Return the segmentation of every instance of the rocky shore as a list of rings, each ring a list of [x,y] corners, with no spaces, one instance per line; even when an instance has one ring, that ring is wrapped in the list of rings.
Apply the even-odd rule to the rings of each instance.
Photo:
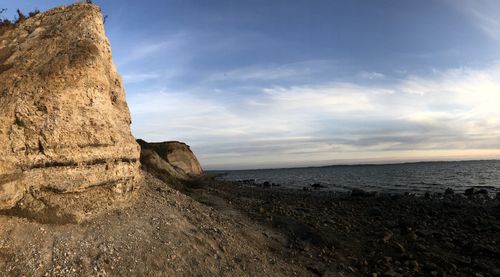
[[[6,276],[196,276],[500,276],[500,199],[492,199],[481,193],[463,195],[450,192],[422,197],[365,193],[361,191],[345,194],[316,191],[290,191],[268,187],[257,187],[217,181],[208,178],[186,181],[143,171],[145,181],[128,207],[118,210],[111,210],[84,223],[61,222],[49,224],[20,216],[0,213],[0,272]]]
[[[500,197],[492,198],[481,190],[469,191],[464,194],[457,194],[450,190],[437,194],[427,194],[423,196],[378,194],[355,190],[351,194],[311,191],[294,191],[278,190],[268,186],[252,186],[235,183],[204,180],[202,186],[185,190],[188,194],[199,201],[211,206],[220,206],[220,201],[213,200],[220,198],[255,222],[285,235],[287,239],[279,253],[291,264],[298,265],[305,268],[314,275],[323,276],[500,276]]]

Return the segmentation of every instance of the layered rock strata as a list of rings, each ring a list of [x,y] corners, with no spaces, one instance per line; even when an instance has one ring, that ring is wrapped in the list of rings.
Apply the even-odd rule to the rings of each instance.
[[[93,210],[93,203],[105,202],[109,206],[116,200],[126,200],[141,179],[140,166],[140,149],[130,131],[131,120],[121,79],[112,61],[110,45],[105,35],[101,12],[97,6],[85,3],[79,3],[68,6],[59,7],[23,20],[0,34],[0,209],[32,210],[36,212],[81,217]],[[107,197],[100,197],[103,192]]]

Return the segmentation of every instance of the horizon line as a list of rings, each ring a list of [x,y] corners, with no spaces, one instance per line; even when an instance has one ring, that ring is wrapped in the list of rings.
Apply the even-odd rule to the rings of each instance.
[[[500,158],[489,158],[479,159],[474,158],[470,159],[444,160],[427,160],[405,161],[396,161],[392,162],[388,161],[370,162],[364,163],[365,162],[353,163],[344,163],[323,165],[303,166],[278,167],[260,168],[229,169],[215,169],[203,170],[207,172],[214,171],[236,171],[259,170],[270,170],[293,169],[316,168],[336,167],[363,166],[375,166],[398,165],[420,164],[423,163],[442,163],[465,162],[473,162],[496,161],[500,161]]]

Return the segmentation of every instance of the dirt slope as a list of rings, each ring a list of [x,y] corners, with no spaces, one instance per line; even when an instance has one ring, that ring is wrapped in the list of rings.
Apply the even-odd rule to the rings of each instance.
[[[222,212],[199,203],[171,188],[145,172],[146,178],[145,184],[138,192],[137,200],[127,209],[110,211],[83,224],[66,224],[62,225],[44,224],[17,217],[0,216],[0,272],[9,276],[61,276],[99,275],[104,276],[291,276],[297,275],[308,276],[308,272],[298,266],[287,264],[280,251],[285,240],[283,236],[271,230],[255,224],[234,210],[228,209]]]

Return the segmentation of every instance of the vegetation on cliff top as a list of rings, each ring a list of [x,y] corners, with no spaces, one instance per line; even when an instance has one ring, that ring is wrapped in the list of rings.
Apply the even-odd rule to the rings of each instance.
[[[17,18],[14,20],[10,20],[5,18],[0,20],[0,26],[4,27],[5,26],[12,26],[17,24],[28,18],[36,15],[40,13],[41,12],[37,9],[28,13],[28,15],[26,15],[23,13],[18,9],[16,10],[17,14]],[[0,15],[1,15],[7,11],[7,9],[3,8],[1,9],[0,10]]]

